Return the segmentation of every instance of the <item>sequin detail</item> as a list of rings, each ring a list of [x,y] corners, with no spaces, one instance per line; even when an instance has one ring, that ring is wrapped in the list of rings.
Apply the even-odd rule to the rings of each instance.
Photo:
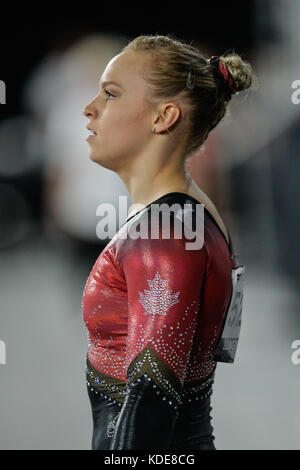
[[[172,400],[169,395],[164,394],[164,390],[163,392],[146,372],[142,377],[144,377],[150,382],[158,397],[172,408],[174,412],[178,413],[182,406],[191,405],[196,402],[204,399],[213,394],[214,373],[207,380],[194,384],[186,384],[183,389],[179,400],[175,398]],[[87,381],[87,386],[101,399],[106,400],[120,407],[123,405],[125,397],[129,394],[131,389],[141,382],[141,377],[135,381],[127,385],[124,399],[123,397],[122,402],[112,398],[108,393],[111,392],[104,393],[95,388],[91,382]],[[107,382],[105,386],[109,389]]]
[[[82,302],[83,318],[88,329],[88,355],[90,362],[87,368],[87,386],[101,399],[109,400],[121,406],[131,388],[146,378],[160,398],[176,409],[183,403],[198,399],[210,393],[211,377],[217,365],[211,358],[221,331],[227,307],[230,301],[231,275],[231,263],[226,242],[213,220],[205,217],[205,245],[203,250],[188,251],[183,249],[183,241],[173,238],[173,231],[170,239],[139,239],[121,238],[118,233],[103,250],[94,264],[85,287]],[[177,198],[184,203],[186,198],[175,193],[170,202]]]
[[[87,355],[86,362],[86,369],[85,367],[87,385],[93,389],[95,393],[106,398],[120,406],[124,401],[126,393],[126,382],[117,379],[113,377],[107,375],[97,370],[92,364]]]
[[[180,292],[172,293],[172,291],[167,289],[169,280],[162,279],[158,271],[155,276],[152,280],[147,280],[149,286],[149,290],[144,289],[144,294],[139,291],[139,300],[143,307],[145,311],[145,315],[152,315],[152,320],[154,321],[156,315],[166,315],[169,309],[175,304],[179,302],[178,296]]]
[[[180,396],[181,386],[180,382],[177,378],[167,366],[161,358],[157,355],[153,349],[148,346],[132,361],[128,369],[127,376],[127,383],[129,386],[133,383],[140,380],[139,377],[145,375],[149,381],[152,380],[154,385],[153,386],[158,388],[157,394],[163,393],[172,405],[173,403],[175,407],[181,404],[181,400]]]
[[[106,376],[94,368],[87,358],[86,374],[88,387],[100,397],[120,406],[123,404],[127,394],[130,393],[131,388],[136,386],[141,380],[143,376],[150,382],[161,400],[169,404],[172,409],[177,412],[181,406],[195,401],[202,400],[212,394],[212,385],[214,381],[214,373],[203,381],[195,383],[186,383],[182,389],[180,383],[176,377],[172,372],[152,349],[148,347],[133,361],[128,370],[127,375],[127,382],[121,382],[112,377]]]
[[[181,321],[168,326],[164,323],[160,330],[155,330],[151,336],[147,333],[146,326],[138,321],[133,321],[130,334],[130,343],[128,343],[126,358],[126,365],[128,368],[131,361],[148,345],[160,355],[164,361],[175,373],[182,386],[183,386],[186,373],[186,369],[189,357],[185,354],[189,355],[195,331],[195,327],[197,319],[197,313],[199,305],[196,299],[187,306],[183,312]],[[132,308],[129,304],[129,313],[133,316]],[[188,349],[189,353],[184,353],[184,348]]]

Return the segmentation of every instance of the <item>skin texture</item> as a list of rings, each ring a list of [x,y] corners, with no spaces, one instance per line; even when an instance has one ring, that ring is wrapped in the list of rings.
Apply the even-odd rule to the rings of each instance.
[[[106,67],[101,77],[99,85],[99,92],[95,98],[85,106],[83,113],[89,120],[87,126],[97,132],[96,136],[88,142],[90,149],[89,158],[94,162],[117,173],[125,184],[134,206],[140,209],[140,205],[146,205],[169,192],[176,191],[183,192],[192,196],[205,205],[228,240],[227,230],[215,206],[205,193],[199,188],[185,169],[184,160],[186,145],[185,116],[189,106],[181,95],[169,100],[155,100],[150,96],[148,87],[143,77],[144,70],[151,65],[149,52],[127,50],[112,58]],[[111,81],[115,82],[120,86],[105,83]],[[155,132],[151,132],[154,126]]]

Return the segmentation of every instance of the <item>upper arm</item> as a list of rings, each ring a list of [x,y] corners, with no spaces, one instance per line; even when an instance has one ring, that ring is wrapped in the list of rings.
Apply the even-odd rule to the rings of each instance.
[[[189,250],[185,249],[184,239],[171,239],[139,239],[129,242],[123,264],[123,268],[127,286],[128,302],[128,330],[126,359],[127,379],[130,384],[146,373],[164,395],[174,404],[180,404],[180,392],[184,381],[196,326],[202,285],[205,276],[207,265],[207,254],[205,249],[197,250]]]

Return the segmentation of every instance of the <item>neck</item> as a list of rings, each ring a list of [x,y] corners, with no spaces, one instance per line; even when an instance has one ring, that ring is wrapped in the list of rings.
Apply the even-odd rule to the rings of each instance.
[[[121,170],[118,173],[127,188],[129,194],[132,201],[133,205],[146,205],[157,199],[166,193],[175,191],[182,192],[187,192],[192,182],[191,178],[184,166],[184,157],[180,149],[176,151],[167,153],[157,149],[152,149],[151,153],[144,154],[130,162],[132,163]]]

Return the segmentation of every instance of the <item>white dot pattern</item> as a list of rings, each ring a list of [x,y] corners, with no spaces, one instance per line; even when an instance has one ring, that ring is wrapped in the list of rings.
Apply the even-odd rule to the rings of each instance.
[[[83,320],[87,328],[88,348],[86,372],[87,384],[99,397],[113,402],[120,406],[131,389],[145,377],[149,382],[158,396],[176,410],[184,403],[203,399],[211,394],[216,366],[216,362],[212,358],[222,328],[231,282],[231,269],[222,260],[222,267],[214,273],[214,264],[211,260],[207,261],[203,252],[191,254],[180,251],[180,241],[169,240],[160,244],[161,240],[152,240],[145,242],[145,249],[139,250],[140,240],[122,240],[116,235],[97,258],[83,292],[82,307]],[[125,259],[129,259],[133,267],[128,271],[137,275],[128,283]],[[200,292],[202,275],[205,279],[205,288]],[[210,271],[209,278],[207,265]]]

